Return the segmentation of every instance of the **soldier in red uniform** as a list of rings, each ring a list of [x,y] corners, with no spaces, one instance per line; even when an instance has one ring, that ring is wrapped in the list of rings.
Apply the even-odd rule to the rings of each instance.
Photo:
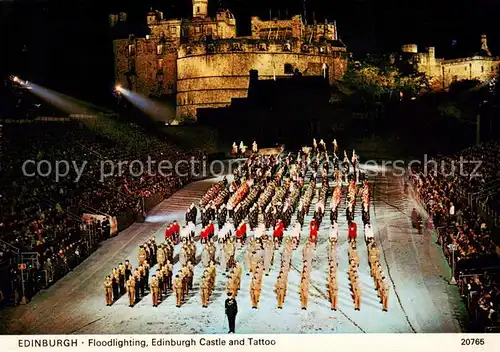
[[[281,246],[284,232],[284,225],[282,220],[280,218],[277,222],[273,232],[273,237],[275,245],[275,248],[279,248]]]
[[[215,227],[211,219],[207,227],[208,235],[208,240],[211,240],[215,233]]]
[[[236,231],[236,237],[237,241],[239,240],[242,244],[245,243],[246,239],[247,230],[246,223],[243,221],[242,221]]]
[[[315,244],[317,243],[318,229],[318,225],[316,219],[313,219],[310,223],[310,231],[309,238],[310,242],[314,243]]]
[[[175,219],[172,225],[172,234],[175,242],[178,243],[179,239],[180,231],[180,226],[177,222]]]
[[[348,226],[348,238],[349,242],[354,241],[356,241],[357,233],[357,224],[354,222],[353,221],[349,221]]]
[[[169,224],[166,229],[165,232],[165,241],[169,239],[171,239],[171,238],[173,234],[173,230],[171,225]]]
[[[200,240],[202,244],[208,243],[209,235],[209,230],[208,226],[204,228],[202,228],[200,235]]]

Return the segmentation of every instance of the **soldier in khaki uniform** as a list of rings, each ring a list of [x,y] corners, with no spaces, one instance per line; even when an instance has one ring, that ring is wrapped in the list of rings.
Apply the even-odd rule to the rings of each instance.
[[[388,306],[389,290],[389,286],[388,284],[384,282],[382,288],[382,292],[381,290],[382,298],[381,296],[383,308],[382,310],[386,312],[388,311]]]
[[[174,290],[176,295],[176,307],[180,308],[182,303],[184,292],[184,290],[182,278],[181,279],[180,275],[176,275],[173,285]]]
[[[188,289],[191,290],[193,289],[193,284],[194,270],[194,266],[193,266],[191,261],[188,261],[187,266],[186,264],[187,272],[187,277],[188,285]]]
[[[105,297],[107,307],[112,305],[112,281],[110,276],[107,276],[105,279],[104,283],[105,293]]]
[[[210,259],[210,255],[209,248],[208,244],[204,244],[201,256],[201,262],[203,267],[205,268],[209,266]]]
[[[161,300],[163,293],[164,295],[164,279],[161,267],[158,267],[156,272],[156,276],[158,281],[159,291],[160,298]]]
[[[166,259],[165,252],[163,248],[164,247],[163,244],[160,244],[157,251],[156,255],[156,259],[159,267],[162,267],[164,264]]]
[[[250,295],[252,303],[252,309],[257,309],[258,307],[258,303],[260,296],[259,274],[258,270],[258,266],[257,266],[253,273],[251,282],[250,287]]]
[[[234,298],[236,297],[236,291],[237,289],[235,284],[235,280],[234,271],[229,277],[226,287],[227,294]]]
[[[152,294],[153,306],[154,307],[158,307],[160,292],[159,282],[157,276],[155,275],[153,275],[150,285],[150,290]]]
[[[331,305],[331,310],[337,310],[338,298],[338,287],[337,283],[336,276],[335,274],[330,273],[328,287],[329,285],[329,293]]]
[[[144,261],[145,259],[146,261],[146,252],[142,245],[141,245],[138,252],[138,261],[139,265],[142,265]]]
[[[168,290],[172,290],[173,269],[173,266],[169,259],[168,261],[167,259],[165,266],[164,264],[165,271],[166,287]]]
[[[275,286],[275,292],[277,295],[277,303],[278,309],[282,309],[284,304],[286,288],[286,281],[284,276],[279,275]]]
[[[360,304],[361,294],[359,278],[356,276],[353,281],[352,285],[354,300],[354,304],[355,310],[360,310]]]
[[[200,290],[202,305],[203,309],[208,307],[208,302],[210,294],[210,289],[208,277],[205,276],[205,273],[204,275],[201,279],[200,286]]]
[[[247,277],[248,276],[249,276],[252,270],[252,255],[253,251],[250,244],[249,244],[246,249],[244,255],[244,264]]]
[[[307,275],[303,274],[301,278],[300,287],[300,292],[301,304],[302,310],[306,310],[307,308],[308,303],[309,287],[309,282],[308,277]]]
[[[137,303],[140,299],[140,290],[142,286],[140,271],[137,267],[136,269],[133,276],[135,281],[135,287],[136,301]]]
[[[136,285],[135,281],[134,276],[130,276],[129,280],[127,282],[127,288],[129,300],[129,307],[133,307],[135,302],[136,297],[136,293],[135,289]]]

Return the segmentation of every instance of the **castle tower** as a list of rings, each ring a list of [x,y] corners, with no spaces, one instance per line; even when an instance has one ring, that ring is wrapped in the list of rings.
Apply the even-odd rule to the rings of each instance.
[[[208,0],[193,0],[193,18],[206,18],[208,15]]]
[[[481,44],[480,55],[483,56],[492,56],[487,44],[487,37],[484,33],[481,37]]]

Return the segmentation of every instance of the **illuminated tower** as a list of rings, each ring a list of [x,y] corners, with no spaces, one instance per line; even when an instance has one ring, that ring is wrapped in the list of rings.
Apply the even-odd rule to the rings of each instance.
[[[208,15],[208,0],[193,0],[193,18],[206,18]]]

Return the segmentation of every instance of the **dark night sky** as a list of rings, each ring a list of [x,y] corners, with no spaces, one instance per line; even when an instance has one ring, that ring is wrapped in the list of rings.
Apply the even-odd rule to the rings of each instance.
[[[145,13],[150,6],[162,10],[166,17],[189,17],[191,12],[191,0],[12,0],[0,2],[2,45],[1,66],[3,75],[13,73],[57,90],[96,102],[104,101],[110,97],[113,74],[113,65],[111,39],[107,26],[109,12],[121,11],[129,13],[129,20],[135,24],[135,33],[145,26]],[[337,20],[340,37],[352,52],[383,51],[395,51],[404,43],[416,43],[420,47],[435,46],[437,56],[446,57],[471,54],[479,49],[479,37],[483,32],[488,35],[490,48],[493,54],[500,55],[500,32],[497,18],[500,11],[500,0],[421,0],[417,1],[349,0],[308,0],[307,5],[308,20],[312,22],[313,11],[317,21]],[[239,34],[248,34],[250,16],[257,15],[267,19],[271,8],[273,17],[290,15],[302,13],[303,0],[225,0],[221,2],[237,16]],[[218,6],[219,1],[211,0],[210,7],[213,13]],[[454,48],[450,47],[453,39],[459,44]]]

